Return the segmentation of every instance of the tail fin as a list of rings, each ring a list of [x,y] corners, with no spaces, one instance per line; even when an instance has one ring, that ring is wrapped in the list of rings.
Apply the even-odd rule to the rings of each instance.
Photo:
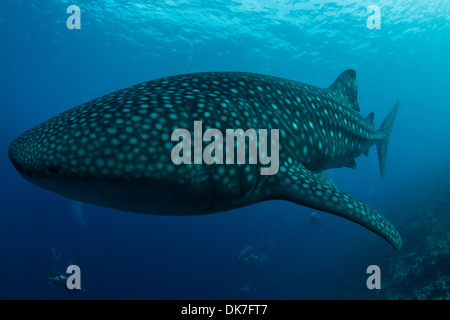
[[[382,140],[377,143],[377,147],[380,169],[382,179],[385,173],[386,159],[387,155],[387,150],[389,142],[390,134],[395,120],[399,105],[398,100],[397,102],[385,119],[380,127],[379,131],[385,134],[386,138]]]

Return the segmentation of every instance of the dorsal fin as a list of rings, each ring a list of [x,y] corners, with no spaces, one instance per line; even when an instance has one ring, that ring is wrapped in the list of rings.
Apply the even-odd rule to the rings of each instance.
[[[348,69],[342,73],[328,89],[328,90],[333,91],[335,98],[348,107],[353,109],[359,112],[360,110],[357,100],[357,90],[358,92],[356,81],[356,73],[353,69]]]
[[[366,117],[366,121],[373,127],[375,127],[374,124],[374,112],[372,112]]]

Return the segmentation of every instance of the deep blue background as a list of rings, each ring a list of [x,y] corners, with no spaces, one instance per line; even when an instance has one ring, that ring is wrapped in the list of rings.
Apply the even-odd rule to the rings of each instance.
[[[281,201],[268,202],[227,213],[194,217],[148,216],[115,211],[85,204],[78,204],[39,188],[23,180],[8,161],[7,150],[9,143],[23,131],[67,109],[123,87],[164,76],[189,72],[212,71],[248,71],[274,75],[326,87],[347,67],[357,70],[361,111],[364,116],[374,110],[377,127],[398,99],[402,103],[390,141],[386,178],[381,181],[375,148],[369,157],[358,158],[359,170],[344,168],[327,172],[337,186],[376,208],[395,224],[402,214],[402,195],[409,186],[448,167],[449,156],[450,46],[449,7],[446,0],[406,2],[376,1],[381,9],[381,30],[369,30],[366,25],[368,1],[268,1],[251,0],[222,2],[208,1],[150,1],[146,4],[133,1],[36,1],[5,0],[0,7],[0,164],[1,168],[0,199],[0,298],[84,299],[135,298],[166,299],[227,299],[243,298],[284,299],[341,297],[339,289],[356,261],[370,259],[372,253],[363,249],[379,241],[378,250],[394,250],[383,240],[360,226],[329,214],[321,213],[324,227],[311,226],[306,217],[312,210]],[[45,269],[63,273],[70,262],[81,266],[83,292],[70,293],[48,285]],[[258,243],[265,247],[263,258],[254,264],[240,265],[235,258],[246,245]],[[66,7],[76,3],[82,10],[81,30],[68,30]],[[238,290],[246,284],[250,277],[255,288],[248,296],[238,296]],[[356,289],[365,286],[365,266],[351,272],[361,272],[363,281],[354,283]],[[52,254],[52,247],[61,255]]]

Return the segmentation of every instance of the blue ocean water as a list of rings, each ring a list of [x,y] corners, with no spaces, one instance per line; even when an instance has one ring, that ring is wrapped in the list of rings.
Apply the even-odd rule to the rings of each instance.
[[[446,0],[416,1],[287,1],[252,0],[212,1],[37,1],[5,0],[0,8],[0,117],[1,121],[0,156],[2,175],[0,186],[0,299],[243,299],[450,298],[448,222],[449,206],[450,68],[450,6]],[[327,88],[343,70],[356,69],[359,92],[358,99],[363,116],[375,111],[375,125],[379,126],[396,101],[400,99],[400,108],[390,140],[386,178],[380,178],[376,152],[372,148],[369,157],[357,158],[359,169],[342,168],[326,171],[338,187],[377,209],[396,225],[404,238],[404,248],[396,252],[383,240],[357,224],[326,213],[319,213],[323,226],[312,225],[307,217],[314,210],[282,201],[267,202],[229,212],[203,216],[175,217],[153,216],[122,212],[69,200],[30,184],[15,171],[8,158],[7,149],[12,140],[26,130],[72,107],[124,87],[165,76],[202,71],[244,71],[274,75]],[[49,285],[47,271],[63,274],[70,263],[80,266],[83,291],[68,292],[65,288]],[[383,274],[382,290],[368,291],[366,268],[372,264],[380,265]],[[73,3],[81,8],[81,29],[68,29],[66,8]],[[380,8],[380,29],[368,29],[369,6],[375,4]],[[240,261],[239,254],[251,245],[259,256],[251,261]]]

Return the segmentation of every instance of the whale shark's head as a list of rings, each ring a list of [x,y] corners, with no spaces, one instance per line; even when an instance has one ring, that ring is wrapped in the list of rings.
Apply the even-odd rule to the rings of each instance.
[[[40,185],[45,184],[45,181],[63,178],[68,178],[69,174],[69,170],[63,170],[63,159],[54,157],[53,155],[57,147],[54,142],[49,140],[48,131],[43,125],[39,125],[21,134],[11,143],[8,149],[9,158],[16,169],[24,178],[35,184]]]
[[[182,212],[182,208],[177,206],[175,199],[167,198],[175,194],[167,191],[172,189],[173,182],[169,179],[162,179],[155,167],[159,163],[148,163],[154,153],[150,136],[148,143],[144,146],[144,140],[135,144],[136,136],[141,136],[136,128],[142,128],[142,124],[133,126],[118,114],[114,121],[119,123],[123,121],[123,125],[105,125],[105,119],[92,113],[82,113],[83,107],[75,107],[23,133],[11,143],[8,150],[9,158],[16,169],[25,179],[38,186],[71,199],[126,211],[161,214],[171,214],[175,212]],[[171,204],[170,211],[165,207],[167,203]],[[77,118],[72,116],[77,111]],[[168,170],[159,170],[160,173]]]
[[[72,126],[67,124],[71,121],[60,115],[32,128],[18,136],[10,145],[8,151],[9,158],[16,169],[24,178],[34,184],[46,189],[63,195],[72,194],[78,189],[81,193],[80,185],[76,182],[82,179],[88,179],[92,181],[102,179],[102,171],[96,170],[96,166],[88,166],[96,157],[101,156],[97,153],[100,149],[89,151],[90,145],[95,142],[89,139],[91,133],[87,132],[83,137],[78,133],[80,129],[76,129],[78,123],[72,119]]]
[[[118,101],[113,105],[106,104],[104,100],[112,96],[104,96],[103,98],[71,109],[36,126],[23,133],[12,142],[8,150],[10,160],[19,173],[30,182],[43,188],[75,200],[133,211],[142,211],[141,208],[126,207],[122,204],[131,198],[148,197],[143,191],[142,185],[145,181],[148,190],[155,184],[158,176],[154,166],[158,165],[154,158],[160,151],[154,144],[161,135],[150,127],[145,121],[152,118],[138,112],[147,109],[129,105],[125,106]]]
[[[183,190],[178,187],[183,180],[179,178],[206,181],[207,170],[203,170],[204,175],[198,174],[198,167],[176,166],[171,159],[171,152],[174,144],[171,140],[172,129],[179,117],[172,121],[172,108],[159,107],[161,95],[153,94],[152,100],[148,101],[149,94],[140,92],[146,84],[131,87],[104,96],[68,110],[24,132],[11,143],[8,150],[9,158],[16,169],[25,179],[38,186],[71,199],[127,211],[160,214],[199,214],[210,203],[201,198],[194,187]],[[192,202],[192,213],[189,206]]]

